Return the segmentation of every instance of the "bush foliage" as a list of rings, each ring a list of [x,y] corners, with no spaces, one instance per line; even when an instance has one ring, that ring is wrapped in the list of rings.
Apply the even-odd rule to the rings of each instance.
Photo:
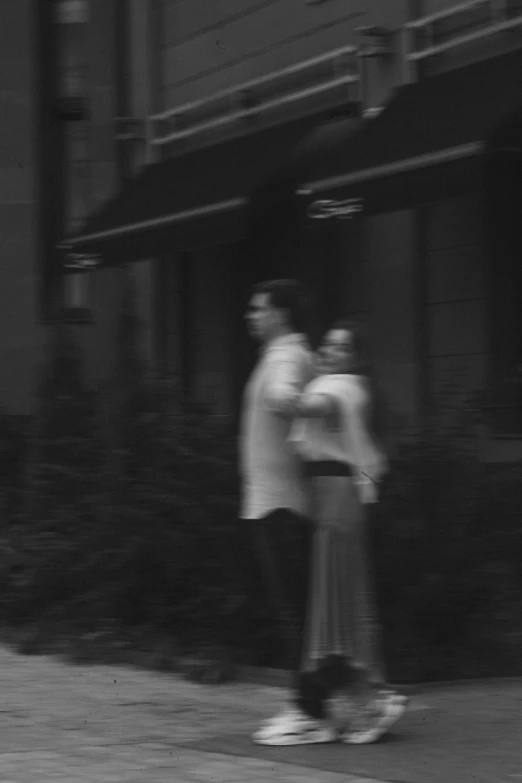
[[[170,667],[178,651],[229,650],[236,660],[253,664],[278,665],[278,633],[269,607],[254,601],[243,581],[246,567],[256,567],[237,519],[236,441],[231,423],[206,411],[181,407],[169,382],[150,382],[140,361],[132,287],[128,281],[123,290],[117,367],[110,385],[93,394],[85,387],[80,350],[67,325],[56,326],[42,379],[37,412],[28,423],[5,414],[0,417],[0,483],[3,523],[0,533],[1,626],[19,630],[16,637],[24,650],[46,649],[60,638],[74,639],[78,655],[89,646],[151,650],[165,667]],[[387,662],[392,680],[405,681],[521,673],[522,629],[522,465],[488,468],[479,461],[473,430],[476,405],[453,402],[456,396],[448,392],[424,435],[407,439],[396,450],[380,504],[371,510],[371,545]]]

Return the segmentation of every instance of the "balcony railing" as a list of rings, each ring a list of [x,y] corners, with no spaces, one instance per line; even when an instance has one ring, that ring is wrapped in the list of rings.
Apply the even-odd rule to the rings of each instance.
[[[347,103],[350,98],[349,87],[360,84],[360,60],[357,46],[347,46],[298,63],[256,79],[248,81],[226,90],[215,93],[210,97],[178,106],[148,118],[147,138],[150,145],[156,146],[178,141],[205,132],[244,122],[277,109],[287,107],[309,99],[346,88]],[[357,102],[360,97],[357,90]]]
[[[415,80],[418,63],[425,60],[499,34],[522,28],[522,2],[518,0],[468,0],[436,13],[411,21],[403,27],[403,81],[408,82]]]
[[[365,49],[361,46],[346,46],[300,62],[256,79],[245,82],[202,99],[186,103],[148,117],[144,127],[132,129],[132,138],[146,138],[149,160],[154,157],[154,151],[163,145],[183,140],[197,135],[251,122],[277,109],[288,107],[346,89],[346,102],[362,104],[362,88],[361,69]],[[402,29],[403,82],[416,80],[418,65],[423,61],[498,34],[522,29],[522,0],[466,0],[444,10],[408,22]],[[128,126],[128,118],[121,118],[118,124]],[[121,130],[122,137],[129,138],[127,130]]]

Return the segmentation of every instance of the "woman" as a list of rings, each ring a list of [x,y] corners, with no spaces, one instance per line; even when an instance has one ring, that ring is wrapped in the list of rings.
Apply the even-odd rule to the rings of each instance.
[[[378,483],[386,469],[386,458],[378,445],[381,413],[371,382],[359,324],[343,320],[326,334],[320,354],[319,377],[308,385],[299,402],[297,419],[291,438],[302,459],[309,482],[311,515],[316,525],[312,563],[309,612],[302,665],[293,709],[268,723],[257,739],[265,744],[282,745],[333,741],[335,737],[327,707],[332,695],[344,691],[349,691],[351,706],[349,725],[340,736],[347,744],[365,744],[377,741],[404,713],[407,700],[387,687],[380,659],[378,631],[368,567],[364,505],[377,501]]]
[[[349,685],[355,710],[343,740],[351,744],[362,744],[376,741],[404,713],[406,700],[386,686],[380,657],[378,628],[367,561],[367,547],[364,505],[377,501],[378,484],[386,469],[386,458],[378,444],[382,413],[372,388],[360,325],[349,321],[336,323],[326,336],[321,349],[322,375],[307,387],[299,405],[300,422],[296,426],[293,439],[304,461],[310,484],[312,515],[317,525],[312,566],[310,607],[302,670],[302,691],[304,698],[323,706],[330,695],[338,689]]]

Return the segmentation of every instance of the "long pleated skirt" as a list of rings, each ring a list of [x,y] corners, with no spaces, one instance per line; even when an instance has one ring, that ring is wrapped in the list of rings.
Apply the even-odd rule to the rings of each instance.
[[[380,632],[374,601],[374,594],[368,559],[365,508],[361,503],[353,479],[346,476],[314,476],[309,479],[313,519],[316,524],[312,554],[308,611],[302,671],[314,671],[321,661],[331,656],[341,656],[369,682],[378,685],[385,682],[380,649]]]

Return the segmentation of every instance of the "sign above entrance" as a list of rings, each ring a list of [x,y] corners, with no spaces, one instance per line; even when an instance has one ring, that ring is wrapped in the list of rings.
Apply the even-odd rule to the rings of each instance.
[[[327,219],[349,219],[363,210],[364,203],[362,199],[356,198],[341,200],[324,199],[311,202],[308,207],[307,212],[308,216],[312,219],[324,220]]]

